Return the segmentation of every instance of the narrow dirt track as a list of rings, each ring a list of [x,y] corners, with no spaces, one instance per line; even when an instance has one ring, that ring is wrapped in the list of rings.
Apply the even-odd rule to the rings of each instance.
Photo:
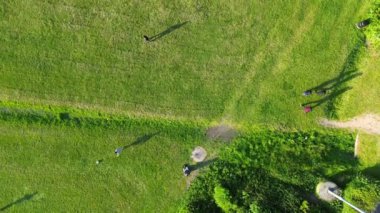
[[[333,121],[325,119],[320,120],[320,124],[327,127],[338,128],[347,128],[355,130],[361,130],[370,134],[375,134],[380,135],[380,116],[375,114],[366,114],[354,118],[348,121],[343,121],[345,122],[339,121]]]

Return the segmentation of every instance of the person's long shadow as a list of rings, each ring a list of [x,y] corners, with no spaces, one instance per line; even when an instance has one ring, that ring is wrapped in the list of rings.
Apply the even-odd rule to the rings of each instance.
[[[144,135],[139,137],[132,143],[124,146],[123,149],[124,149],[128,148],[132,146],[139,145],[146,142],[156,135],[157,135],[161,132],[154,132],[156,133],[146,134]]]
[[[165,30],[149,38],[149,41],[155,41],[161,38],[182,27],[188,23],[190,21],[187,21],[171,26]]]
[[[349,81],[357,77],[362,75],[363,74],[358,72],[354,70],[353,70],[340,75],[330,80],[326,81],[315,87],[308,89],[309,90],[314,91],[323,90],[327,90],[325,91],[331,90],[341,85],[345,82]]]
[[[8,204],[0,209],[0,211],[4,211],[14,205],[17,205],[29,200],[30,200],[39,192],[35,192],[31,194],[27,194],[25,195],[21,198],[13,202]]]
[[[314,101],[307,102],[302,105],[305,106],[311,106],[313,108],[317,107],[324,103],[333,99],[339,96],[345,92],[353,88],[351,87],[345,87],[345,88],[334,91],[328,95],[321,99]]]
[[[193,171],[198,170],[202,168],[206,167],[210,165],[218,159],[216,156],[215,158],[201,162],[198,163],[194,165],[189,166],[190,170]]]
[[[312,88],[311,88],[307,90],[313,91],[324,90],[332,90],[338,88],[344,83],[353,79],[363,74],[359,72],[358,71],[356,67],[356,58],[358,55],[359,48],[361,45],[361,43],[358,43],[357,45],[350,53],[347,57],[341,71],[338,76],[332,79],[326,81]]]
[[[322,94],[329,94],[321,99],[316,101],[312,101],[302,104],[303,107],[308,105],[313,108],[317,107],[326,102],[328,102],[327,104],[326,113],[331,117],[333,117],[334,109],[333,102],[335,98],[341,95],[345,92],[353,88],[350,87],[344,87],[345,83],[363,74],[358,71],[356,65],[357,58],[359,49],[363,42],[359,42],[356,46],[350,53],[346,59],[341,71],[338,76],[332,79],[326,81],[314,87],[307,90],[308,91],[313,91]]]

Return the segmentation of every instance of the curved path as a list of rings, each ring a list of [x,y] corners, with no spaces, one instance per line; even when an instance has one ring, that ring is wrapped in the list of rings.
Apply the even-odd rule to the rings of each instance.
[[[320,124],[327,127],[338,128],[346,128],[363,130],[364,131],[371,134],[375,134],[380,135],[380,116],[375,114],[364,114],[366,115],[359,116],[352,119],[348,121],[335,121],[324,119],[320,120]]]

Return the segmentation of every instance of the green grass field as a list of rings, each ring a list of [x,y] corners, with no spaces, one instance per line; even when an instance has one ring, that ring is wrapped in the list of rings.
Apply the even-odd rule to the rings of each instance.
[[[217,3],[206,2],[202,3],[177,1],[168,3],[156,1],[151,3],[113,1],[109,3],[77,1],[5,1],[2,5],[0,52],[1,65],[0,96],[3,101],[15,101],[36,104],[67,106],[95,109],[101,111],[134,114],[152,114],[158,116],[201,118],[219,121],[223,119],[236,123],[306,126],[324,113],[321,109],[306,118],[300,111],[299,105],[306,101],[300,94],[305,90],[336,77],[342,72],[346,59],[358,41],[354,24],[367,9],[367,5],[356,1],[340,1],[276,2],[274,7],[260,1],[231,3],[224,1]],[[142,34],[154,35],[180,23],[186,23],[181,27],[149,44],[143,43]]]
[[[363,58],[357,68],[364,74],[359,78],[354,79],[350,82],[353,86],[352,90],[347,92],[347,95],[344,96],[343,102],[341,105],[340,113],[342,116],[342,118],[350,118],[363,113],[375,113],[380,114],[380,95],[379,90],[376,86],[380,81],[380,74],[378,71],[380,66],[380,62],[378,52],[374,50],[368,50],[363,53]]]
[[[64,211],[175,212],[185,191],[186,181],[181,172],[182,165],[187,162],[194,146],[201,145],[207,148],[211,155],[216,155],[222,144],[209,141],[203,136],[209,124],[228,123],[242,130],[265,127],[284,130],[320,130],[317,120],[322,117],[334,115],[345,119],[366,112],[379,113],[380,96],[375,86],[379,82],[377,53],[356,51],[363,45],[362,36],[354,24],[364,18],[369,8],[369,2],[349,1],[282,1],[268,2],[260,0],[250,1],[145,1],[35,0],[3,1],[0,5],[0,162],[1,208],[28,194],[37,193],[32,199],[12,205],[9,210],[19,212]],[[364,135],[367,145],[360,150],[365,154],[360,160],[363,168],[376,166],[380,161],[379,138]],[[334,79],[329,96],[325,99],[317,96],[303,97],[302,92]],[[117,159],[113,153],[115,148],[131,143],[140,137],[155,132],[161,132],[144,143],[130,147]],[[322,104],[309,114],[303,113],[300,104],[320,100]],[[142,35],[157,36],[153,42],[144,42]],[[63,113],[70,113],[70,122],[60,117]],[[352,61],[367,55],[372,55],[353,65]],[[99,166],[94,163],[97,159],[105,159]],[[48,121],[50,114],[54,122]]]
[[[76,211],[117,212],[172,212],[176,210],[179,201],[186,188],[186,179],[182,176],[181,166],[188,161],[193,147],[200,144],[202,137],[192,136],[186,137],[174,136],[163,131],[159,128],[116,128],[112,129],[98,128],[77,128],[61,126],[51,126],[31,124],[21,124],[0,122],[0,161],[2,165],[0,172],[0,180],[2,191],[2,195],[0,199],[0,208],[28,194],[37,193],[30,201],[13,206],[10,210],[21,212],[38,212],[44,210],[52,212],[72,212]],[[152,135],[146,142],[125,149],[118,158],[113,152],[116,147],[125,146],[146,135]],[[97,166],[96,160],[104,160]],[[201,144],[208,148],[211,144]]]

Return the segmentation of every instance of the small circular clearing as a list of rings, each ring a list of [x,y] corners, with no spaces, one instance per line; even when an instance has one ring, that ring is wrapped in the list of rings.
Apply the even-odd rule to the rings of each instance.
[[[329,190],[339,195],[340,193],[340,191],[338,187],[335,183],[331,182],[322,182],[317,185],[317,189],[316,190],[319,197],[321,199],[325,201],[330,202],[336,200],[336,197],[335,197],[329,193],[328,194],[328,190]]]
[[[199,146],[195,148],[192,152],[191,159],[192,157],[193,161],[197,162],[201,162],[207,157],[207,153],[205,149]]]

